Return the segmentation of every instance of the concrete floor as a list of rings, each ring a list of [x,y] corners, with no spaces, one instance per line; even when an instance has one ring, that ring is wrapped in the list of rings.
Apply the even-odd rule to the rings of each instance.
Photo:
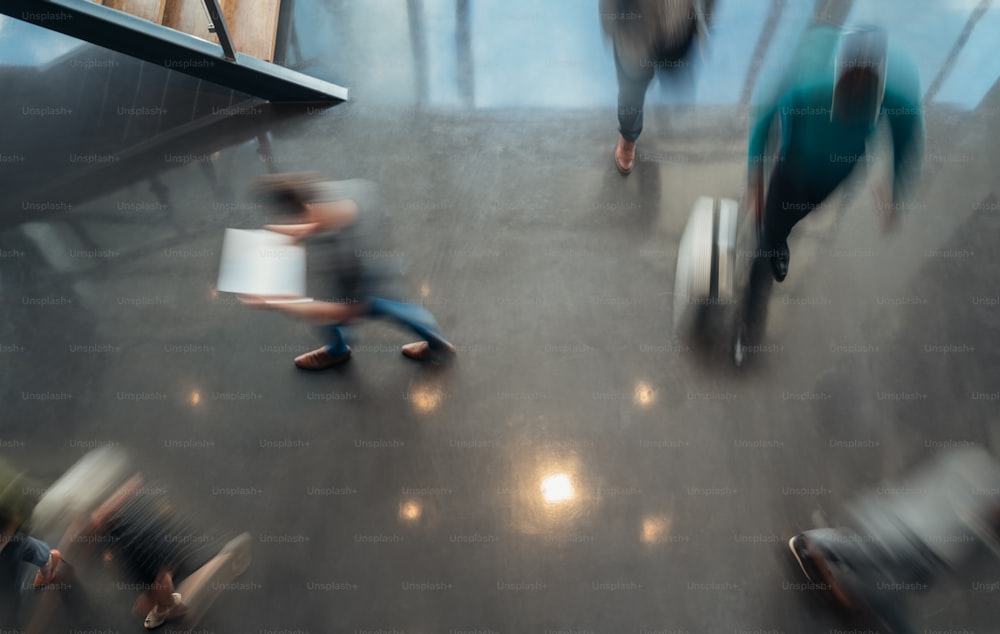
[[[543,9],[525,2],[475,4],[464,18],[451,2],[349,3],[298,0],[293,14],[305,71],[352,88],[352,102],[330,109],[256,107],[220,124],[89,171],[59,156],[114,152],[124,135],[109,122],[96,133],[83,115],[51,119],[23,114],[4,140],[33,137],[31,159],[4,165],[10,195],[0,218],[0,299],[8,309],[0,328],[1,455],[49,483],[90,447],[125,446],[211,524],[254,533],[255,560],[241,588],[224,595],[201,627],[210,632],[789,632],[875,631],[875,624],[843,619],[802,582],[783,543],[821,511],[836,519],[850,496],[948,446],[979,442],[997,451],[1000,312],[996,138],[1000,138],[998,64],[959,56],[953,73],[986,78],[978,96],[944,81],[938,92],[959,97],[927,102],[928,156],[920,193],[896,235],[880,239],[865,182],[794,230],[790,277],[775,289],[766,344],[747,373],[705,361],[671,336],[676,241],[698,195],[741,196],[748,106],[739,98],[763,18],[779,20],[763,73],[804,26],[812,5],[791,6],[780,19],[761,7],[720,2],[718,47],[689,82],[687,97],[652,90],[636,170],[624,179],[613,168],[615,79],[593,6],[568,1]],[[251,311],[212,291],[224,227],[258,227],[270,218],[248,189],[257,174],[313,168],[339,178],[368,177],[380,184],[413,299],[430,308],[460,350],[455,364],[423,367],[400,357],[408,335],[376,323],[363,326],[349,366],[316,375],[297,371],[290,359],[319,343],[308,327],[276,314]],[[986,560],[912,603],[920,631],[998,632],[996,592],[977,590],[1000,575],[996,562]],[[934,23],[950,34],[926,42],[917,57],[929,86],[973,7],[958,2],[898,28],[914,42]],[[92,607],[59,611],[54,624],[140,632],[127,613],[132,594],[94,591]],[[23,80],[20,106],[57,106],[62,65]],[[65,102],[72,109],[102,99],[100,86],[84,81]],[[968,41],[999,30],[994,6]],[[854,10],[894,18],[886,3],[858,3]],[[73,59],[120,59],[85,45]],[[544,28],[554,10],[562,28]]]

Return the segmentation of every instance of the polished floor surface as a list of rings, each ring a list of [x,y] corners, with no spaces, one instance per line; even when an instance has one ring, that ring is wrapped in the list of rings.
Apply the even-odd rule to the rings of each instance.
[[[856,182],[793,232],[791,273],[772,298],[769,331],[747,372],[705,360],[672,335],[673,279],[678,238],[696,197],[742,195],[749,97],[758,80],[774,70],[813,14],[812,3],[719,0],[712,44],[688,71],[651,86],[636,170],[624,179],[611,162],[616,132],[614,67],[592,2],[295,1],[287,64],[351,88],[352,101],[334,108],[277,108],[5,18],[0,26],[0,74],[17,81],[1,107],[13,125],[0,132],[0,172],[6,193],[0,218],[0,367],[2,455],[49,483],[90,447],[125,446],[207,520],[254,534],[255,564],[201,625],[208,632],[473,632],[534,633],[875,631],[875,624],[840,617],[802,579],[783,542],[824,514],[836,521],[850,496],[948,447],[977,442],[997,450],[1000,313],[997,169],[1000,110],[999,7],[973,1],[854,2],[847,21],[884,21],[915,52],[926,94],[928,152],[919,195],[894,236],[879,237],[868,181]],[[249,189],[254,176],[298,168],[377,181],[393,220],[390,254],[404,256],[411,298],[431,309],[460,350],[454,364],[421,366],[399,355],[408,335],[378,323],[359,327],[354,359],[342,369],[312,374],[297,371],[290,359],[320,342],[307,326],[276,314],[252,311],[213,291],[224,227],[259,227],[271,218]],[[984,559],[976,569],[951,576],[911,604],[920,631],[997,632],[996,562]],[[128,592],[94,593],[92,606],[60,610],[53,622],[80,629],[140,631]]]

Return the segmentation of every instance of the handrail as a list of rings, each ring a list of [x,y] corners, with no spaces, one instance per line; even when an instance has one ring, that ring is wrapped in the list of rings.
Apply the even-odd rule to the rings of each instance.
[[[224,57],[230,61],[236,61],[235,52],[232,43],[228,28],[221,10],[218,0],[204,0],[205,7],[209,14],[215,32],[223,49]]]
[[[348,100],[350,91],[346,88],[246,54],[236,55],[217,1],[206,7],[217,16],[220,42],[214,42],[126,13],[86,0],[0,0],[0,15],[8,16],[86,41],[133,57],[240,91],[269,101],[307,103],[313,102],[336,103]],[[41,4],[46,10],[38,10]]]

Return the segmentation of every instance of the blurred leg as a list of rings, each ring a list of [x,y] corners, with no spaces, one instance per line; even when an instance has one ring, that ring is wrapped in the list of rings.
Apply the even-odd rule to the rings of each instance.
[[[786,171],[780,163],[775,168],[769,182],[765,196],[765,207],[761,247],[764,252],[765,257],[770,257],[775,246],[785,241],[795,223],[799,219],[793,219],[792,209],[797,208],[799,202],[793,185],[786,176]]]
[[[763,256],[769,259],[776,280],[782,282],[787,274],[790,262],[790,255],[787,240],[792,228],[802,219],[818,207],[830,194],[832,190],[812,188],[809,183],[799,182],[789,176],[786,164],[779,163],[772,174],[766,195],[762,242],[761,247]]]
[[[635,142],[640,135],[643,127],[643,110],[645,95],[654,73],[652,65],[646,67],[626,65],[620,58],[617,49],[614,55],[619,90],[618,95],[618,108],[619,130],[623,139],[629,142]]]
[[[301,354],[294,359],[294,364],[301,369],[310,370],[323,370],[347,361],[351,358],[351,348],[346,344],[342,324],[331,324],[319,327],[321,335],[328,343],[320,348]]]
[[[748,288],[744,297],[743,314],[743,333],[745,337],[742,343],[747,346],[756,346],[761,343],[766,327],[769,300],[773,286],[773,278],[767,258],[756,257],[751,265]]]
[[[766,196],[764,226],[766,248],[786,241],[793,227],[801,220],[818,207],[839,187],[839,183],[829,186],[818,187],[811,183],[798,180],[788,174],[788,168],[780,162],[775,168],[771,178]]]
[[[133,606],[132,613],[136,616],[143,616],[156,607],[156,599],[155,601],[153,590],[151,589],[144,592],[138,597]]]
[[[370,316],[376,318],[384,318],[408,328],[427,341],[432,349],[446,348],[447,341],[433,315],[425,307],[414,304],[380,298],[369,298],[370,308]]]
[[[346,342],[342,326],[338,325],[330,325],[321,328],[328,343],[326,347],[326,351],[330,356],[338,357],[348,353],[349,348]]]
[[[60,551],[51,549],[49,545],[33,537],[26,536],[21,551],[22,561],[39,567],[33,582],[34,588],[41,589],[55,580],[57,570],[62,560]]]
[[[153,629],[160,626],[166,621],[182,617],[186,612],[186,607],[181,601],[181,596],[174,591],[172,572],[168,570],[163,570],[158,573],[150,590],[145,593],[147,598],[141,598],[136,603],[135,609],[138,609],[141,604],[152,602],[153,607],[146,616],[144,624],[147,629]]]
[[[155,580],[153,587],[150,592],[157,609],[160,613],[165,612],[175,605],[174,592],[174,586],[171,572],[167,571],[161,571]]]

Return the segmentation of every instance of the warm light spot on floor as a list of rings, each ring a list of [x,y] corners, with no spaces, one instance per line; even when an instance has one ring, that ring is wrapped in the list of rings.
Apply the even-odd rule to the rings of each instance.
[[[653,404],[656,399],[656,393],[652,386],[644,381],[637,382],[634,392],[633,399],[635,404],[643,407],[647,407]]]
[[[423,282],[420,289],[421,297],[425,298],[429,297],[431,292],[429,284],[427,282]]]
[[[191,393],[190,400],[191,404],[197,406],[200,402],[200,392],[196,390]]]
[[[669,517],[661,516],[652,516],[643,519],[641,541],[645,543],[657,543],[665,540],[670,533],[671,521]]]
[[[443,399],[443,394],[439,389],[422,387],[413,390],[410,394],[410,400],[414,409],[420,413],[427,413],[436,410],[440,405]]]
[[[573,498],[575,494],[574,488],[570,477],[564,473],[558,473],[546,476],[542,480],[541,487],[542,495],[546,502],[553,503],[557,503],[567,501]]]
[[[422,507],[418,501],[412,500],[408,500],[401,503],[399,509],[399,515],[401,520],[412,522],[419,520],[422,514]]]

